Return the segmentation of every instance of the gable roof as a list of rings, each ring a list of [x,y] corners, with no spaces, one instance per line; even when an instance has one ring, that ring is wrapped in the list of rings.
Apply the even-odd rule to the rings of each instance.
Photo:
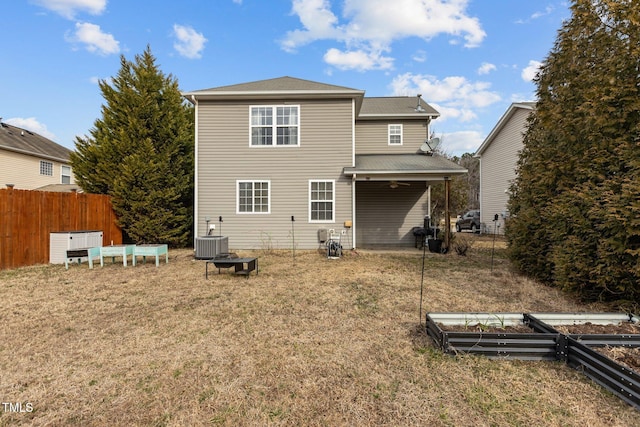
[[[211,88],[182,93],[184,97],[194,104],[199,100],[230,100],[249,99],[280,100],[284,98],[291,99],[355,99],[356,105],[356,112],[360,110],[365,91],[339,86],[327,84],[286,76],[277,78],[258,81]]]
[[[0,125],[0,149],[2,149],[18,153],[47,159],[64,163],[69,163],[70,150],[36,133],[2,122]]]
[[[532,111],[535,110],[536,102],[520,102],[518,103],[512,103],[486,138],[476,152],[474,156],[481,156],[482,154],[491,143],[494,139],[508,122],[518,109],[523,109]]]
[[[281,99],[285,97],[289,99],[318,98],[352,98],[356,100],[356,112],[359,120],[373,120],[386,118],[405,119],[419,119],[424,118],[433,119],[439,117],[440,113],[420,98],[405,96],[364,98],[365,91],[336,85],[332,85],[288,76],[282,77],[192,91],[183,93],[184,97],[194,104],[199,100],[273,99]],[[418,104],[422,107],[421,111],[415,111]]]
[[[269,93],[273,92],[284,93],[294,92],[296,93],[305,92],[309,93],[326,92],[340,92],[359,93],[364,94],[364,91],[360,91],[342,86],[331,85],[323,83],[286,76],[282,77],[251,82],[217,87],[190,92],[184,95],[196,94],[219,93],[232,93],[236,94],[241,93]]]
[[[431,106],[418,97],[398,96],[396,97],[365,97],[358,118],[361,120],[387,118],[428,118],[433,119],[441,115]],[[422,107],[422,111],[416,111],[418,103]]]

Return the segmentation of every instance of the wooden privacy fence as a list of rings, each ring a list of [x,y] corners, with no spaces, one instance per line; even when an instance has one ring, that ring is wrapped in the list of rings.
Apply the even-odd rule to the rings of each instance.
[[[18,190],[10,189],[0,189],[0,270],[38,264],[49,263],[50,232],[93,230],[103,231],[103,244],[122,244],[122,232],[116,223],[116,216],[111,205],[110,197],[106,195],[87,194],[74,192],[68,193],[31,190]]]

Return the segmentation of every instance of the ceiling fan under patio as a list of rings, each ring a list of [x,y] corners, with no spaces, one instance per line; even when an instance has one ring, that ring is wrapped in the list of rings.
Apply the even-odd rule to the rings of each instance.
[[[389,181],[388,186],[389,188],[394,189],[398,188],[401,186],[410,186],[410,183],[403,182],[399,182],[394,180],[390,180],[392,181]]]

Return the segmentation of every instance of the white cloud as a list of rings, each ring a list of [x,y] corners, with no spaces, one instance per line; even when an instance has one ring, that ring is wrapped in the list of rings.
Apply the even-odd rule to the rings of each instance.
[[[202,57],[202,53],[205,44],[208,40],[204,37],[202,33],[199,33],[191,27],[174,24],[173,28],[174,36],[177,40],[173,45],[180,55],[190,59],[198,59]]]
[[[394,77],[391,86],[394,95],[412,95],[418,93],[423,94],[424,99],[441,113],[440,122],[450,119],[456,119],[463,122],[477,118],[475,110],[486,107],[501,100],[500,94],[490,90],[490,83],[478,81],[472,82],[461,76],[450,76],[440,80],[433,76],[407,73]]]
[[[524,81],[529,82],[533,80],[536,76],[539,70],[543,64],[539,61],[534,60],[530,60],[528,66],[522,70],[521,76]]]
[[[319,39],[342,39],[343,35],[336,25],[338,20],[331,10],[329,0],[293,0],[292,10],[292,14],[297,15],[305,29],[299,30],[289,31],[284,39],[280,44],[285,51],[292,52],[299,46],[304,45]]]
[[[482,42],[486,35],[477,18],[470,17],[466,13],[467,0],[446,1],[442,0],[403,0],[392,2],[385,0],[345,0],[341,15],[345,23],[341,23],[332,9],[332,3],[328,0],[293,0],[292,14],[298,16],[303,28],[287,32],[280,46],[286,51],[293,52],[299,47],[320,40],[334,40],[344,44],[348,52],[356,51],[373,52],[388,52],[392,43],[403,38],[418,37],[428,40],[444,33],[456,39],[463,39],[466,47],[476,47]],[[380,65],[373,61],[374,66]],[[355,63],[360,66],[360,62]]]
[[[68,42],[85,44],[85,49],[93,53],[97,53],[103,55],[116,54],[120,52],[119,42],[111,34],[102,32],[100,26],[94,24],[77,22],[75,25],[76,30],[74,34],[66,37]]]
[[[68,19],[74,19],[76,14],[80,12],[86,12],[93,15],[99,15],[106,9],[107,0],[33,0],[34,3],[55,12]]]
[[[541,17],[549,15],[554,11],[554,7],[550,5],[546,7],[544,11],[538,11],[534,13],[531,15],[531,19],[537,19]]]
[[[47,126],[37,121],[36,117],[31,117],[29,118],[10,118],[2,121],[9,124],[38,134],[51,140],[55,140],[56,136],[51,132],[47,129]]]
[[[554,7],[550,5],[546,7],[544,11],[537,11],[532,14],[529,18],[525,19],[519,19],[514,22],[517,24],[526,24],[536,19],[549,15],[554,11]]]
[[[485,62],[481,64],[482,65],[478,68],[477,73],[480,75],[484,75],[488,74],[492,71],[496,71],[496,67],[495,65],[490,63]]]
[[[427,59],[427,55],[425,51],[423,50],[418,50],[412,57],[412,58],[415,62],[419,62],[421,63],[426,62]]]
[[[325,62],[339,69],[345,70],[354,69],[358,71],[363,71],[375,69],[379,69],[383,70],[392,68],[393,64],[393,58],[382,56],[381,52],[368,52],[361,50],[343,52],[334,48],[330,48],[324,56]]]
[[[444,133],[441,137],[442,142],[440,147],[446,152],[455,155],[460,155],[466,153],[475,153],[484,140],[484,138],[480,132],[476,131],[458,131],[456,132]]]

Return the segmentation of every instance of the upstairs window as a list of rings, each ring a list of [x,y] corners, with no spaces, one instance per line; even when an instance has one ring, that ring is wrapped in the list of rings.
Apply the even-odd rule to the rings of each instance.
[[[67,166],[61,166],[61,184],[71,184],[71,167]]]
[[[51,176],[53,176],[53,163],[45,161],[40,161],[40,175]]]
[[[270,200],[269,181],[237,181],[237,213],[270,213]]]
[[[299,146],[299,106],[252,106],[250,110],[251,146]]]
[[[320,180],[318,181],[310,181],[309,184],[310,195],[309,199],[310,205],[310,222],[334,222],[335,203],[334,180]]]
[[[402,124],[388,124],[388,145],[402,145],[403,142],[402,137],[402,133],[403,129]]]

